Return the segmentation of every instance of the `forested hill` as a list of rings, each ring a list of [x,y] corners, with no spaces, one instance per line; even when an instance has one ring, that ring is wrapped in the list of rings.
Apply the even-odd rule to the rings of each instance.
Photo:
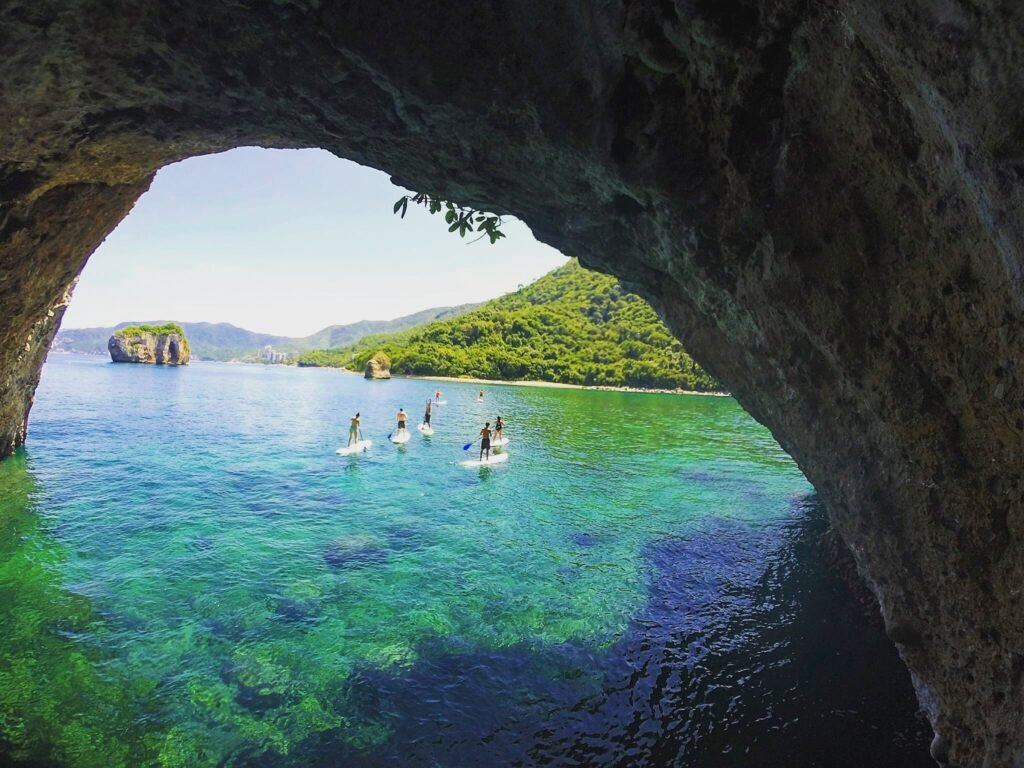
[[[258,361],[263,347],[270,345],[278,352],[295,353],[327,347],[335,347],[354,343],[367,334],[400,331],[434,320],[453,317],[476,308],[479,304],[465,304],[460,306],[433,308],[391,320],[381,321],[361,321],[345,325],[332,325],[306,337],[289,337],[257,333],[226,323],[180,323],[188,337],[193,353],[201,359],[227,361]],[[139,323],[125,322],[112,327],[73,329],[61,329],[53,344],[54,350],[106,355],[108,339],[118,330]],[[150,321],[145,324],[158,325],[165,321]]]
[[[649,388],[678,388],[700,391],[719,390],[720,386],[691,359],[644,300],[625,291],[615,278],[581,268],[575,259],[523,289],[491,301],[457,318],[437,321],[399,333],[368,336],[350,346],[302,354],[299,365],[346,367],[360,371],[375,352],[382,351],[391,359],[392,371],[398,374],[460,376],[508,380],[537,380],[576,384]]]

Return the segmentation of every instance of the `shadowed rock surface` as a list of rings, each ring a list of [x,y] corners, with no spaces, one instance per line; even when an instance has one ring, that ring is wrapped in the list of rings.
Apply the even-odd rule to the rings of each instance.
[[[524,217],[540,239],[620,279],[650,300],[695,358],[767,426],[813,482],[873,592],[937,733],[932,754],[951,765],[1009,765],[1024,759],[1024,614],[1019,599],[1024,577],[1024,410],[1020,177],[1024,174],[1024,5],[993,0],[848,1],[831,4],[794,0],[680,0],[658,3],[543,3],[527,0],[474,4],[469,15],[454,15],[447,4],[244,0],[220,4],[147,0],[115,7],[77,0],[8,0],[0,9],[0,329],[0,454],[21,443],[40,366],[60,319],[70,285],[93,250],[167,162],[242,145],[319,148],[394,173],[399,184]]]

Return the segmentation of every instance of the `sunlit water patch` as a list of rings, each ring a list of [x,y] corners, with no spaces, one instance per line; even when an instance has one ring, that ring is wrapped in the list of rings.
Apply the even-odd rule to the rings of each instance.
[[[73,766],[142,765],[773,765],[927,764],[926,725],[917,717],[906,673],[880,631],[862,618],[819,561],[817,541],[825,525],[805,479],[769,436],[729,399],[492,387],[478,403],[476,387],[442,384],[448,404],[434,410],[435,434],[399,448],[386,441],[399,405],[417,419],[434,383],[403,380],[372,382],[333,371],[199,364],[182,369],[111,365],[97,359],[53,356],[43,372],[28,454],[0,464],[0,728],[6,753],[20,760]],[[499,413],[508,420],[509,462],[482,470],[464,468],[462,446]],[[356,458],[337,457],[349,417],[357,409],[375,446]]]

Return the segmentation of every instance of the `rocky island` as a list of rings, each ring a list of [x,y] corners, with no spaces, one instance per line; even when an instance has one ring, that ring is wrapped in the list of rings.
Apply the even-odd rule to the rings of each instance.
[[[390,370],[391,362],[385,353],[381,352],[377,352],[367,362],[364,373],[364,377],[368,379],[391,379],[391,374]]]
[[[146,325],[129,326],[114,333],[108,341],[108,348],[112,361],[116,363],[136,363],[170,365],[187,365],[190,359],[189,343],[181,326],[175,323],[168,323],[160,326]]]

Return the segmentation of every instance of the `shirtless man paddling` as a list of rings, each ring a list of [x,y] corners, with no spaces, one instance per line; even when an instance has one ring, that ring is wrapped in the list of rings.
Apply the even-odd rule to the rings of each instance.
[[[490,441],[492,432],[490,428],[490,422],[486,422],[484,427],[480,432],[481,437],[480,460],[483,461],[485,453],[489,461],[490,453]]]

